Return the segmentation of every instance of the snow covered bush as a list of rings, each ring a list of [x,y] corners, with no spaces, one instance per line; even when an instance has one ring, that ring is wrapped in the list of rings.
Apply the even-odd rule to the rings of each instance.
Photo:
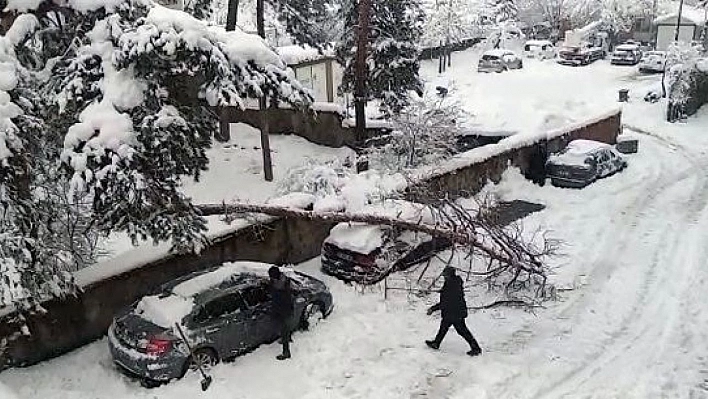
[[[124,231],[134,240],[171,241],[175,250],[197,250],[204,239],[205,221],[180,189],[184,179],[198,179],[208,162],[205,152],[211,144],[211,135],[217,128],[217,117],[211,107],[225,105],[242,107],[246,100],[263,96],[299,107],[312,101],[293,74],[261,38],[237,30],[230,32],[198,20],[184,12],[164,8],[148,0],[109,0],[71,1],[60,4],[49,1],[9,1],[2,25],[11,27],[0,39],[0,306],[12,304],[27,308],[46,298],[72,292],[71,270],[92,262],[98,235]]]
[[[339,195],[346,178],[356,172],[351,165],[344,165],[339,159],[324,163],[311,160],[298,167],[288,170],[287,176],[280,182],[279,193],[284,194],[295,192],[299,192],[311,194],[317,197],[335,196]]]
[[[693,114],[697,111],[699,107],[708,102],[708,74],[700,68],[704,59],[702,56],[703,50],[701,46],[682,43],[674,43],[669,48],[666,65],[668,78],[667,89],[668,104],[667,109],[667,120],[674,121]]]
[[[455,152],[455,145],[459,136],[462,132],[461,126],[466,116],[465,112],[452,98],[453,96],[440,97],[426,92],[422,97],[413,96],[410,105],[391,118],[393,128],[390,134],[373,139],[369,144],[371,145],[366,152],[370,165],[374,169],[395,172],[413,169],[423,165],[432,164],[451,155]]]

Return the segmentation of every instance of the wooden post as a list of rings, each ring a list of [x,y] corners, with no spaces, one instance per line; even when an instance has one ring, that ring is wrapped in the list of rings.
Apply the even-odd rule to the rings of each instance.
[[[273,181],[273,173],[271,156],[269,138],[269,124],[267,112],[268,105],[265,93],[262,94],[264,95],[259,98],[259,108],[261,119],[261,124],[260,128],[261,134],[261,142],[263,161],[264,175],[265,181]],[[264,0],[257,0],[256,5],[256,14],[257,29],[258,35],[265,40],[264,13]]]

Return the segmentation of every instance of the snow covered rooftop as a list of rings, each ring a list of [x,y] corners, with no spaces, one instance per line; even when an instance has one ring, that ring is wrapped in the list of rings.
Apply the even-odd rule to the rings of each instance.
[[[688,5],[684,5],[682,10],[681,17],[682,23],[691,23],[697,25],[704,25],[706,21],[705,11],[702,9],[696,8]],[[654,24],[661,24],[669,22],[673,22],[678,16],[678,12],[674,12],[665,14],[658,17],[654,20]]]
[[[294,65],[306,62],[319,60],[333,57],[335,55],[330,51],[321,52],[314,48],[309,46],[291,45],[276,48],[276,51],[283,61],[288,65]]]

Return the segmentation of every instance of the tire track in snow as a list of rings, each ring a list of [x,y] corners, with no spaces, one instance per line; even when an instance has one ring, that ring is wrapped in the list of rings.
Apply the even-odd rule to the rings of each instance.
[[[630,205],[628,221],[633,221],[630,228],[622,232],[619,241],[615,235],[616,244],[608,257],[606,253],[593,263],[600,268],[595,270],[593,282],[597,282],[597,274],[604,274],[610,271],[612,263],[610,259],[617,257],[628,244],[625,238],[642,233],[645,223],[651,228],[655,221],[642,219],[647,208],[659,205],[658,199],[672,187],[694,177],[698,180],[690,194],[682,217],[676,223],[663,229],[654,242],[666,243],[661,237],[672,237],[670,244],[654,249],[652,261],[647,267],[636,297],[636,302],[608,338],[603,341],[600,349],[549,387],[538,392],[535,397],[560,397],[577,391],[604,370],[606,366],[616,361],[638,347],[645,350],[643,355],[653,358],[645,362],[652,365],[660,354],[655,348],[663,346],[674,337],[670,334],[676,323],[664,323],[662,318],[681,310],[683,303],[679,298],[672,298],[667,302],[665,295],[649,295],[665,289],[672,282],[676,282],[674,291],[680,294],[691,280],[694,263],[689,260],[681,262],[684,270],[677,276],[672,268],[660,267],[670,264],[664,258],[673,259],[682,247],[700,245],[700,240],[692,240],[686,244],[682,221],[693,224],[691,230],[696,230],[696,221],[701,220],[690,216],[700,211],[705,213],[705,204],[708,197],[708,180],[703,172],[707,166],[705,162],[700,162],[684,148],[663,139],[663,141],[679,150],[684,158],[692,164],[690,168],[676,175],[669,173],[662,173],[644,198]],[[565,313],[578,310],[578,302],[567,308]],[[701,234],[687,234],[694,237],[701,237]],[[656,297],[662,298],[657,302]],[[689,254],[696,253],[691,250]]]

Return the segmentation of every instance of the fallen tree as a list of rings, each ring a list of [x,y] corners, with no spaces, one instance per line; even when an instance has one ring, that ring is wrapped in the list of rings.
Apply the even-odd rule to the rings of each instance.
[[[546,297],[547,274],[548,268],[544,259],[555,254],[561,242],[548,238],[545,232],[539,230],[531,234],[525,234],[522,224],[501,222],[500,216],[491,199],[487,198],[466,203],[434,196],[435,200],[420,206],[424,208],[428,216],[415,219],[368,213],[332,212],[319,212],[289,207],[241,203],[200,205],[196,207],[202,216],[224,215],[227,219],[244,215],[263,214],[276,217],[291,218],[332,223],[359,223],[373,225],[381,225],[447,239],[453,244],[450,257],[444,263],[459,268],[459,264],[453,265],[453,255],[462,253],[468,262],[467,273],[468,280],[474,276],[483,278],[490,286],[501,287],[509,298],[517,298],[514,294],[524,289],[535,287],[534,299]],[[482,270],[475,269],[472,264],[484,260],[486,267]],[[429,272],[425,266],[420,272],[419,282],[423,279],[423,275]],[[435,276],[431,285],[425,290],[430,291],[439,277]],[[396,270],[390,268],[384,271],[385,275]]]

